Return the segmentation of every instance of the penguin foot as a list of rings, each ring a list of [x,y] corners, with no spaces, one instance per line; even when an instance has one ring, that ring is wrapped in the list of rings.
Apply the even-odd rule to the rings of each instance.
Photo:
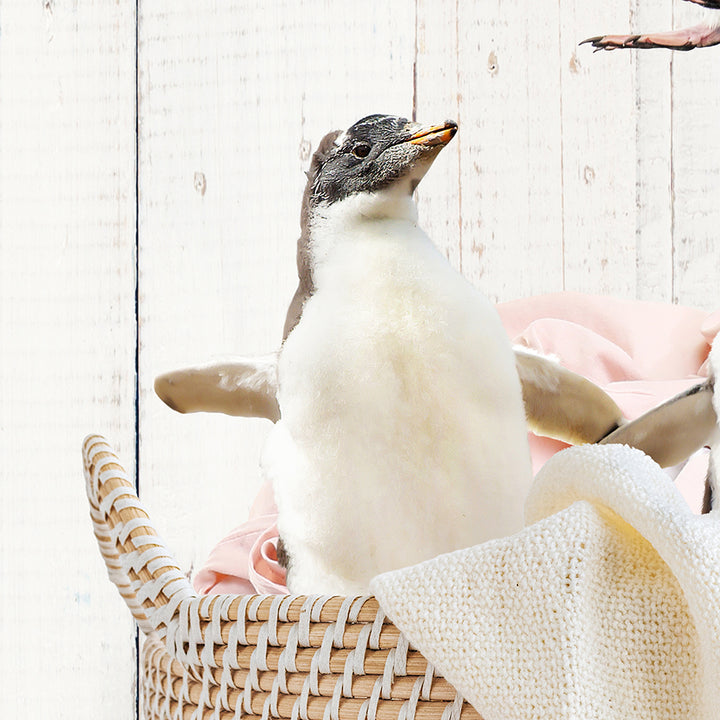
[[[720,44],[720,28],[702,24],[691,27],[673,31],[647,34],[621,35],[608,35],[598,36],[584,40],[580,44],[591,44],[597,50],[664,48],[668,49],[686,51],[701,47],[707,47]],[[692,0],[711,7],[720,7],[720,3],[710,4],[711,0]]]

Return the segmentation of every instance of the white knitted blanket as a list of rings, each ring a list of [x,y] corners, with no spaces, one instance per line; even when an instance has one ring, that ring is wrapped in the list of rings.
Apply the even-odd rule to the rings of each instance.
[[[655,463],[641,452],[622,445],[572,447],[551,459],[538,475],[527,504],[527,528],[514,536],[446,555],[419,565],[378,576],[370,586],[386,613],[407,637],[466,698],[485,720],[635,720],[720,719],[720,512],[695,517],[669,479]]]

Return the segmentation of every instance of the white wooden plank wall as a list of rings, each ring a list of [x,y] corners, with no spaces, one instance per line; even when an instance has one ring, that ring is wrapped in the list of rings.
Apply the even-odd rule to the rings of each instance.
[[[91,530],[79,451],[83,437],[93,429],[111,435],[134,472],[135,250],[135,24],[133,7],[97,0],[75,3],[49,1],[28,3],[0,2],[0,485],[0,718],[130,718],[134,716],[135,632],[122,599],[109,583]]]
[[[716,107],[720,106],[720,51],[592,54],[579,40],[606,31],[665,29],[701,17],[701,9],[678,0],[517,0],[332,3],[325,1],[154,2],[134,4],[51,0],[22,3],[0,0],[0,475],[2,482],[0,713],[1,717],[132,718],[135,712],[134,632],[127,612],[105,576],[87,516],[79,453],[82,437],[93,430],[108,433],[133,473],[136,460],[135,415],[135,209],[138,205],[139,486],[157,525],[187,571],[198,567],[215,541],[244,518],[259,481],[257,458],[267,426],[264,422],[202,415],[176,416],[152,395],[152,379],[163,371],[223,354],[267,352],[278,347],[286,305],[294,291],[299,205],[310,148],[327,132],[375,111],[417,116],[421,120],[458,119],[461,131],[418,189],[422,222],[450,260],[495,301],[566,289],[698,305],[712,311],[719,306],[720,148]],[[136,196],[135,91],[139,120]]]

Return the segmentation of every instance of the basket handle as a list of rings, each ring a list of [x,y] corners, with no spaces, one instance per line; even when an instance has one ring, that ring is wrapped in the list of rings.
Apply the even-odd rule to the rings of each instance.
[[[153,526],[114,450],[105,438],[99,435],[90,435],[83,441],[83,458],[86,486],[94,532],[111,580],[116,586],[132,613],[138,625],[146,635],[154,631],[161,636],[166,635],[168,624],[177,613],[180,604],[184,599],[197,596],[191,585]]]

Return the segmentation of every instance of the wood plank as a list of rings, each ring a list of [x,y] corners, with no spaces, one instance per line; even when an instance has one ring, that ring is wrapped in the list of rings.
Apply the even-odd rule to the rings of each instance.
[[[673,302],[702,307],[710,311],[720,309],[720,292],[718,284],[720,265],[720,147],[717,142],[718,122],[716,108],[720,107],[720,85],[717,81],[718,53],[711,50],[675,54],[672,63],[672,104],[673,236]],[[688,2],[675,8],[675,27],[682,27],[709,17],[716,18],[718,12],[704,11]]]
[[[203,563],[210,548],[245,517],[260,480],[258,457],[269,422],[207,415],[181,416],[170,411],[152,394],[152,380],[158,373],[220,355],[264,353],[279,347],[284,316],[296,284],[295,251],[301,198],[310,151],[328,130],[345,126],[372,112],[411,113],[415,14],[411,5],[371,2],[330,13],[322,3],[299,4],[286,1],[261,10],[252,2],[195,4],[187,1],[143,6],[140,21],[140,136],[141,494],[181,566],[189,571]]]
[[[549,2],[527,3],[505,3],[495,0],[479,5],[461,4],[458,19],[458,96],[462,134],[459,142],[460,162],[462,271],[495,302],[559,289],[562,284],[562,238],[560,78],[557,66],[558,56],[557,5]]]
[[[673,206],[672,186],[671,91],[671,67],[674,55],[670,52],[636,52],[634,67],[635,77],[635,102],[632,110],[635,124],[636,163],[635,198],[636,277],[635,294],[638,299],[667,302],[672,302],[673,264],[672,210]],[[643,2],[635,4],[630,30],[640,32],[672,27],[673,2]]]
[[[415,116],[419,122],[439,122],[446,119],[460,121],[458,88],[459,72],[457,46],[458,23],[457,6],[430,0],[418,0],[416,24],[415,95]],[[416,191],[420,224],[457,270],[462,270],[462,250],[460,218],[461,197],[460,176],[460,159],[466,127],[461,123],[458,134],[449,146],[444,149]]]
[[[48,717],[77,720],[112,716],[135,717],[135,631],[127,608],[107,578],[88,516],[80,455],[82,438],[92,430],[109,434],[134,469],[134,375],[135,353],[134,288],[135,186],[134,173],[134,12],[129,5],[90,0],[76,4],[47,1],[43,3],[3,3],[0,14],[0,288],[0,342],[4,370],[0,375],[0,488],[0,546],[2,550],[0,617],[4,651],[0,659],[0,716],[10,718]]]
[[[629,297],[636,295],[636,175],[637,159],[635,105],[635,52],[593,54],[589,46],[578,47],[579,41],[602,32],[609,27],[626,27],[631,8],[628,0],[611,0],[601,3],[589,3],[578,0],[562,0],[561,5],[560,48],[560,70],[562,77],[563,204],[563,223],[565,275],[565,289]]]

